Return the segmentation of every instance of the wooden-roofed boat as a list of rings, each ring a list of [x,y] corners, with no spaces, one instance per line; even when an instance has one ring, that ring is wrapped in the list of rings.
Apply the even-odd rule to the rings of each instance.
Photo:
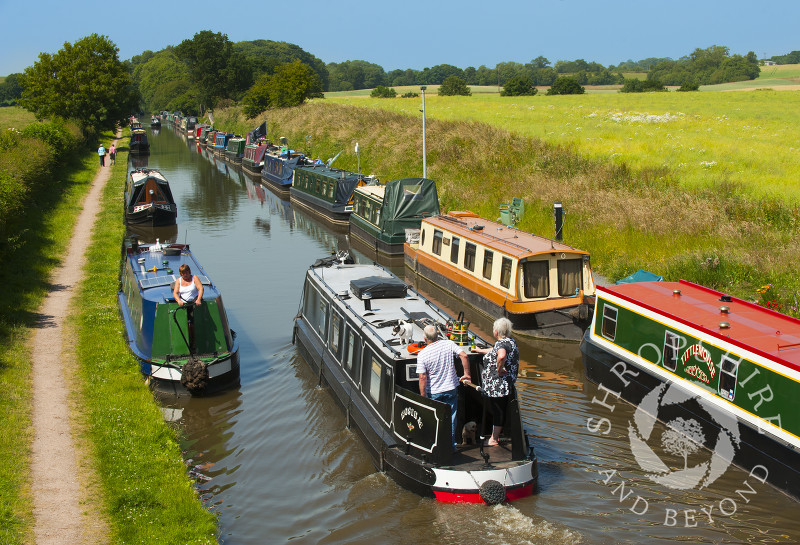
[[[592,327],[586,331],[581,347],[587,377],[617,397],[621,396],[637,406],[635,428],[628,431],[634,456],[651,479],[693,488],[702,482],[705,487],[726,471],[731,461],[749,473],[748,481],[768,482],[800,500],[800,320],[696,284],[681,282],[644,282],[598,287]],[[678,430],[686,441],[707,447],[701,454],[693,454],[686,465],[682,456],[679,468],[670,467],[648,443],[649,436],[659,431],[656,418],[666,424],[666,429]]]
[[[511,320],[516,334],[531,337],[579,341],[590,321],[595,287],[588,253],[565,244],[482,218],[471,212],[455,212],[422,219],[419,241],[405,243],[406,264],[417,274],[436,284],[490,318],[505,316]]]
[[[353,209],[353,193],[356,187],[376,181],[373,177],[358,174],[344,170],[329,167],[325,165],[312,165],[295,168],[290,193],[292,203],[303,208],[335,228],[349,229],[349,219]],[[268,165],[265,160],[265,170]]]
[[[139,128],[135,128],[131,130],[129,146],[129,154],[134,155],[142,155],[149,154],[150,148],[146,130]]]
[[[411,328],[411,340],[422,341],[422,327],[429,324],[443,328],[451,317],[379,265],[353,265],[331,259],[321,260],[306,273],[300,313],[295,320],[293,339],[300,353],[321,381],[327,383],[334,398],[347,414],[347,426],[355,429],[363,440],[376,467],[387,472],[401,485],[415,492],[445,502],[495,503],[530,496],[536,484],[538,475],[536,458],[523,428],[516,394],[510,399],[500,447],[482,447],[483,443],[458,446],[454,453],[449,405],[419,395],[419,378],[416,372],[416,343],[406,344],[392,331],[396,325]],[[484,435],[492,424],[484,406],[484,398],[476,389],[459,386],[458,429],[471,420],[478,424],[478,436]],[[465,346],[473,380],[481,376],[482,357]],[[470,332],[470,340],[484,347],[486,342]],[[463,375],[460,360],[456,358],[458,374]]]
[[[140,168],[132,171],[128,176],[124,192],[125,218],[127,223],[154,226],[175,225],[177,216],[177,207],[168,182],[161,172],[154,169]]]
[[[351,215],[349,228],[351,237],[358,239],[379,254],[390,256],[403,256],[406,237],[406,230],[419,231],[422,218],[438,215],[440,210],[436,185],[433,180],[422,178],[406,178],[392,181],[385,184],[365,185],[355,188],[353,196],[353,211]]]
[[[219,290],[185,244],[129,246],[126,251],[118,297],[129,348],[140,361],[141,371],[155,388],[174,393],[206,394],[239,383],[239,364],[238,343],[235,332],[230,328]],[[173,287],[181,264],[187,264],[203,284],[204,290],[201,304],[193,307],[193,324],[190,332],[186,305],[180,308],[173,298]]]

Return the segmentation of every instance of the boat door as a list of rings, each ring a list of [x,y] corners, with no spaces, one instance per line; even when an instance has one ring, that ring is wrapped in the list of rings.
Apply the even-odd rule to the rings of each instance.
[[[407,452],[426,457],[428,461],[437,464],[448,464],[452,457],[452,449],[450,408],[447,404],[427,398],[401,387],[397,387],[394,395],[393,410],[392,430],[400,445],[406,445]]]

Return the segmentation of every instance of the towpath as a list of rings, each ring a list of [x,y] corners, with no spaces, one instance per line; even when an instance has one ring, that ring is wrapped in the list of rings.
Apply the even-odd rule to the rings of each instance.
[[[31,489],[34,511],[34,536],[36,545],[53,545],[104,542],[107,533],[97,502],[92,500],[90,491],[97,483],[89,464],[85,463],[88,453],[77,437],[75,400],[69,388],[74,380],[69,370],[80,363],[64,338],[64,325],[75,289],[81,279],[85,256],[100,207],[102,191],[111,175],[111,166],[100,167],[93,181],[74,229],[70,244],[62,263],[53,273],[50,292],[39,310],[39,316],[32,339],[33,433],[31,468]],[[120,136],[117,132],[115,144]]]

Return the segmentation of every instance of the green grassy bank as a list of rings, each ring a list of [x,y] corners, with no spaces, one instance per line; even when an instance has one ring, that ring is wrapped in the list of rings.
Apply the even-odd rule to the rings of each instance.
[[[187,476],[177,444],[177,434],[164,422],[123,341],[116,303],[116,290],[123,225],[119,200],[125,177],[126,152],[123,148],[104,196],[104,211],[93,240],[86,278],[75,306],[70,339],[78,338],[78,355],[74,364],[75,407],[78,417],[79,451],[86,456],[81,467],[90,466],[100,477],[99,483],[91,483],[95,503],[108,521],[111,543],[216,543],[215,518],[203,508]],[[48,185],[32,194],[14,249],[0,269],[0,389],[0,460],[0,542],[4,545],[33,543],[33,506],[30,490],[30,462],[33,433],[31,426],[31,365],[30,342],[38,317],[36,311],[57,280],[48,281],[54,268],[62,261],[84,198],[98,169],[97,155],[90,148],[70,155],[48,180]],[[22,127],[35,121],[19,108],[0,108],[0,130]],[[112,135],[104,134],[101,139],[107,148]]]
[[[136,360],[130,353],[124,339],[117,298],[121,243],[125,234],[120,199],[124,186],[127,149],[118,156],[118,165],[104,192],[102,211],[98,219],[87,256],[84,279],[77,293],[72,325],[76,329],[86,433],[94,449],[107,512],[110,519],[114,543],[180,544],[199,543],[216,543],[216,519],[201,504],[183,463],[176,433],[165,423],[161,412],[143,381]]]
[[[443,210],[469,209],[493,220],[499,216],[498,205],[518,196],[526,200],[526,212],[519,227],[546,236],[554,236],[553,202],[562,202],[566,211],[565,242],[591,252],[594,269],[614,280],[643,267],[673,280],[683,278],[751,299],[757,298],[756,288],[772,282],[785,301],[790,302],[800,283],[795,273],[800,247],[797,231],[800,214],[795,204],[782,198],[744,190],[742,186],[721,176],[700,184],[687,184],[679,173],[665,166],[610,161],[593,155],[573,142],[540,139],[517,129],[504,128],[503,110],[485,114],[497,118],[496,122],[429,118],[427,125],[428,177],[437,181]],[[418,112],[391,112],[377,106],[364,107],[319,100],[298,108],[270,111],[255,120],[246,120],[234,109],[215,113],[217,126],[244,133],[267,118],[269,138],[284,136],[297,148],[326,159],[344,149],[335,166],[355,171],[358,165],[353,145],[359,142],[362,172],[377,174],[382,180],[421,175],[421,126]],[[630,140],[632,148],[649,139],[645,132]]]

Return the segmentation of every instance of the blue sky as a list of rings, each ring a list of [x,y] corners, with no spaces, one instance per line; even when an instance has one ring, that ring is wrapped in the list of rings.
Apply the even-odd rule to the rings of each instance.
[[[4,46],[0,58],[0,76],[20,71],[36,62],[39,52],[56,53],[63,45],[93,33],[106,35],[118,46],[120,59],[125,60],[148,49],[154,51],[177,44],[204,29],[224,33],[233,41],[265,39],[294,43],[327,63],[359,59],[379,64],[387,71],[397,68],[419,69],[445,63],[461,67],[486,65],[491,68],[501,61],[527,62],[541,55],[552,61],[581,59],[606,65],[652,57],[680,58],[699,48],[720,45],[743,55],[752,50],[761,58],[800,50],[800,0],[774,0],[761,3],[739,0],[508,0],[501,2],[466,0],[367,0],[306,0],[299,2],[267,2],[144,0],[131,1],[41,0],[31,3],[20,0],[0,0],[0,23]]]

